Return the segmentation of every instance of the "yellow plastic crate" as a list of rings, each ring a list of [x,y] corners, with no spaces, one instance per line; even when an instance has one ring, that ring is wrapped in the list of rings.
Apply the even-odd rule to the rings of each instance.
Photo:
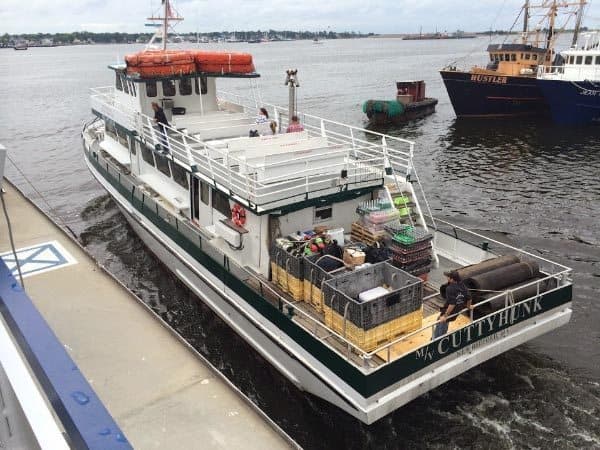
[[[278,276],[278,267],[276,263],[275,262],[271,262],[271,281],[276,284],[277,284]]]
[[[303,281],[289,274],[285,274],[287,275],[287,292],[291,295],[294,300],[301,301],[304,299],[304,285]]]
[[[315,308],[316,311],[321,312],[323,308],[323,298],[321,289],[320,289],[308,281],[308,280],[304,280],[304,300]]]
[[[365,351],[371,351],[382,345],[403,334],[409,333],[421,328],[423,315],[422,308],[416,311],[377,326],[371,329],[367,330],[358,327],[353,323],[347,320],[344,328],[344,321],[343,317],[329,307],[323,305],[325,324],[333,330],[347,339]]]

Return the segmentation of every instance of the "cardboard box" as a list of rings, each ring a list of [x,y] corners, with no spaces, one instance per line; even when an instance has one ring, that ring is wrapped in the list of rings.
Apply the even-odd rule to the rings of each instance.
[[[362,264],[365,262],[365,253],[361,251],[348,248],[344,250],[343,259],[344,263],[352,266]]]

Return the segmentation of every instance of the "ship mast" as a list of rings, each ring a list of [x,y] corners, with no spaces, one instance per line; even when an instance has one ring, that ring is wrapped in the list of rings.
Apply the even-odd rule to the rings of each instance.
[[[528,30],[529,10],[529,0],[526,0],[526,1],[523,7],[524,14],[523,33],[523,44],[526,44],[528,39]]]
[[[162,41],[162,49],[164,52],[167,48],[168,31],[170,22],[178,22],[184,20],[183,17],[179,16],[177,12],[172,9],[170,0],[162,0],[162,5],[164,8],[162,12],[163,17],[160,17],[160,12],[157,17],[155,15],[146,19],[148,20],[161,23],[159,24],[160,29],[155,32],[150,41],[146,46],[146,50],[156,49],[153,44],[154,44],[155,40],[160,38]]]
[[[577,12],[576,22],[574,32],[572,43],[572,47],[575,47],[577,44],[578,36],[583,16],[584,8],[586,4],[586,0],[581,0],[579,3],[579,8]]]

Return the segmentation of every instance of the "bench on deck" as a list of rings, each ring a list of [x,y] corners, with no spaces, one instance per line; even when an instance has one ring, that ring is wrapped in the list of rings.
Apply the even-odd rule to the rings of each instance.
[[[104,150],[120,164],[126,166],[131,165],[131,160],[129,150],[124,147],[119,143],[113,139],[107,136],[99,143],[100,148]]]
[[[189,209],[190,205],[189,192],[181,187],[177,187],[163,179],[159,174],[147,173],[139,176],[140,179],[153,190],[157,193],[178,211]]]

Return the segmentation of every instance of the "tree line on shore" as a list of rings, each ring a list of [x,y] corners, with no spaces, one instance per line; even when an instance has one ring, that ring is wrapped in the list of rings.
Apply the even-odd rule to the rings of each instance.
[[[117,32],[97,33],[82,31],[69,33],[37,33],[11,34],[6,33],[0,37],[0,44],[7,45],[22,41],[39,43],[50,42],[57,44],[90,43],[120,43],[147,42],[151,37],[153,33],[123,33]],[[205,41],[228,40],[248,40],[267,39],[271,40],[304,39],[329,39],[365,37],[373,34],[363,34],[355,32],[312,31],[280,31],[272,30],[264,31],[258,30],[256,31],[217,32],[201,33],[182,33],[177,35],[181,38],[190,41],[201,40]]]

